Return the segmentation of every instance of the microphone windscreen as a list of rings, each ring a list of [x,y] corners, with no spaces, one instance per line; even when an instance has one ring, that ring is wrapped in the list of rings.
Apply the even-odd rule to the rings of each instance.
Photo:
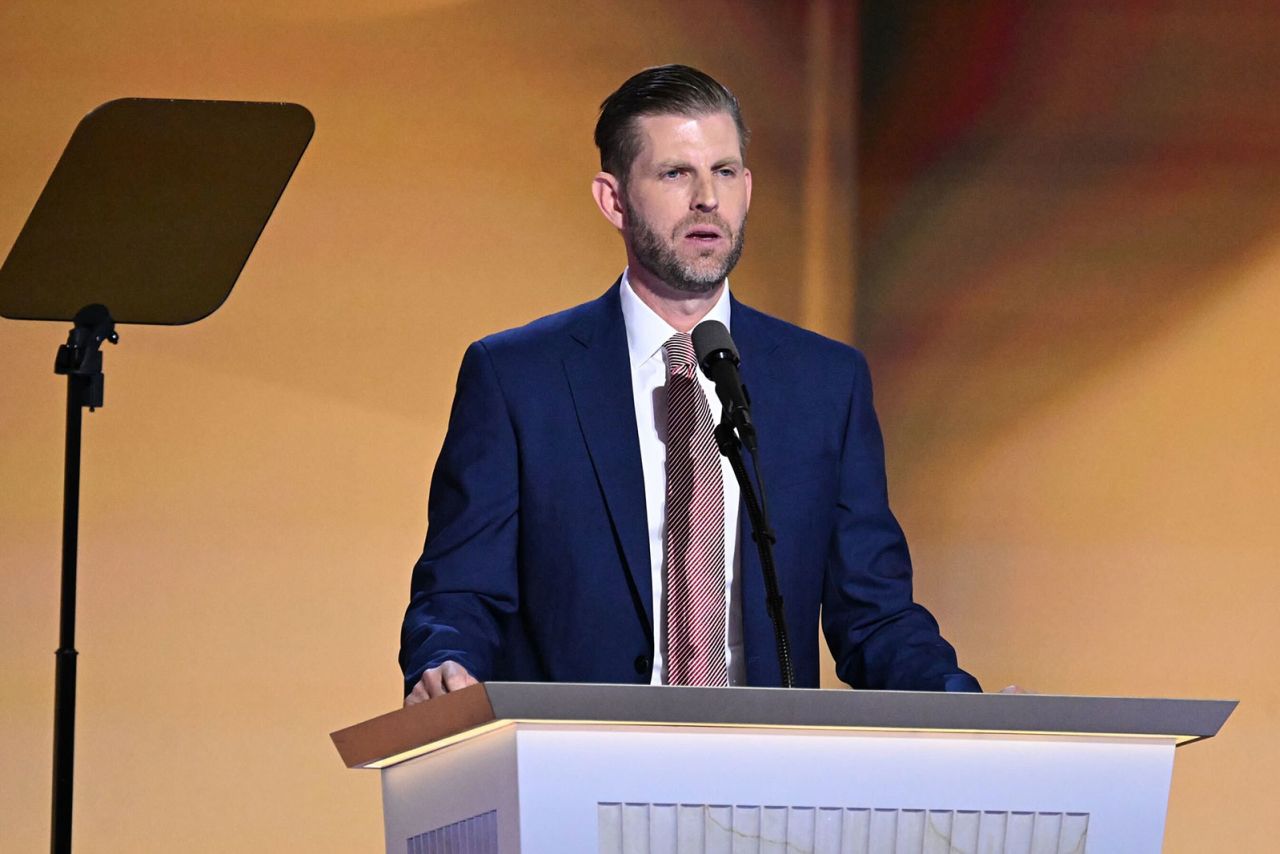
[[[739,353],[726,327],[717,320],[705,320],[693,329],[691,334],[693,346],[700,365],[705,365],[709,356],[718,351],[728,351],[735,364],[739,362]]]

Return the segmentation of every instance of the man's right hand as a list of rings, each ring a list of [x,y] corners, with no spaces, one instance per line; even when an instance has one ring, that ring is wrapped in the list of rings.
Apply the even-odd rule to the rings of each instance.
[[[416,704],[471,685],[479,683],[466,668],[454,661],[446,661],[437,667],[426,670],[418,682],[404,700],[404,706]]]

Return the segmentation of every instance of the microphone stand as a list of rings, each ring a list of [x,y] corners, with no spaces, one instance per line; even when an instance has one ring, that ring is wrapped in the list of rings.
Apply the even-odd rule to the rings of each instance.
[[[96,409],[103,406],[104,390],[101,344],[105,341],[117,344],[118,338],[110,312],[102,304],[91,304],[77,311],[67,344],[60,346],[55,361],[55,374],[67,376],[67,392],[59,646],[56,655],[55,675],[52,827],[51,850],[55,854],[71,851],[77,660],[75,645],[76,593],[82,418],[82,408]]]
[[[738,482],[752,528],[751,535],[757,546],[763,572],[767,607],[774,631],[783,688],[793,688],[795,682],[782,597],[779,591],[776,568],[773,557],[773,545],[777,538],[768,524],[764,485],[760,475],[757,451],[753,451],[752,458],[759,489],[759,498],[746,470],[742,454],[742,444],[728,416],[728,407],[714,434],[720,451],[728,460]]]

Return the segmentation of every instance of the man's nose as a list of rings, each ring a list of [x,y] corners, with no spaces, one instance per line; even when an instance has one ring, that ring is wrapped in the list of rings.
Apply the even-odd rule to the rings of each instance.
[[[718,207],[718,200],[715,185],[710,176],[703,176],[695,183],[691,207],[701,212],[708,212],[715,211]]]

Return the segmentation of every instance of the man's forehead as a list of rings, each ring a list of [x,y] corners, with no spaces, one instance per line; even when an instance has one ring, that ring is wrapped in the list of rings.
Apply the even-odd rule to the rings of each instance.
[[[636,127],[643,142],[642,151],[652,156],[660,156],[667,150],[683,148],[688,146],[724,148],[741,156],[741,141],[735,120],[726,110],[708,113],[687,114],[681,113],[662,113],[637,116]]]

